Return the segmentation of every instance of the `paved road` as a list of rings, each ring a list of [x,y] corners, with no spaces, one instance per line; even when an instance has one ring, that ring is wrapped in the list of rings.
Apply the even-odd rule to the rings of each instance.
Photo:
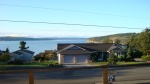
[[[35,73],[35,84],[101,84],[102,76],[102,69],[89,69],[85,70],[79,70],[69,71],[51,72],[45,72]],[[108,70],[116,71],[116,82],[113,83],[116,84],[133,84],[137,83],[142,84],[150,84],[150,68],[149,66],[145,66],[143,67],[136,67],[128,68],[130,67],[122,68],[111,68]],[[21,73],[17,74],[0,74],[0,84],[28,84],[28,74],[26,73]]]

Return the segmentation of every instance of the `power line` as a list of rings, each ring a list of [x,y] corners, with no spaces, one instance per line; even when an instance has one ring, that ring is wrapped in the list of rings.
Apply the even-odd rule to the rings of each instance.
[[[97,12],[84,11],[76,10],[60,9],[56,8],[53,8],[44,7],[30,6],[20,5],[8,4],[0,4],[0,5],[9,6],[22,7],[31,8],[44,9],[48,9],[53,10],[62,11],[75,12],[83,13],[96,14],[105,15],[109,16],[122,17],[127,18],[140,19],[150,20],[150,18],[137,17],[129,16],[120,15],[110,14],[103,13]]]
[[[82,24],[78,24],[66,23],[59,23],[45,22],[41,22],[27,21],[23,21],[9,20],[0,20],[2,22],[11,22],[24,23],[30,23],[43,24],[48,24],[61,25],[68,25],[81,26],[95,27],[102,27],[113,28],[117,28],[120,29],[118,28],[129,29],[144,29],[142,28],[137,28],[123,27],[109,26],[93,25]]]

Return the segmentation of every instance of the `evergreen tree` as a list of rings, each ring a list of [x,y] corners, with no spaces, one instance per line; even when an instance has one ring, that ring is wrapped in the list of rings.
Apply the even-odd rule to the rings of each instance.
[[[140,33],[138,40],[139,44],[138,42],[138,49],[143,52],[143,54],[147,55],[150,51],[150,28],[146,28],[143,32]]]
[[[112,65],[116,64],[117,60],[117,58],[113,51],[111,51],[109,55],[108,62],[109,65]]]
[[[9,49],[7,47],[6,49],[6,53],[9,53]]]
[[[113,43],[120,44],[121,42],[119,39],[115,39],[115,42]]]
[[[133,49],[136,49],[136,46],[137,42],[136,44],[137,41],[135,33],[134,32],[131,36],[131,37],[128,43],[128,46]]]
[[[133,59],[131,58],[135,58],[133,56],[133,52],[130,47],[129,49],[128,47],[127,54],[126,61],[131,61]]]
[[[20,41],[20,48],[19,46],[20,50],[28,49],[30,47],[25,47],[26,43],[25,41]]]

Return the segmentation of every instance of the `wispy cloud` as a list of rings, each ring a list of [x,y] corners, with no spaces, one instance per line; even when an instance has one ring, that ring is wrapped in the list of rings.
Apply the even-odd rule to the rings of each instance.
[[[17,33],[12,33],[0,32],[0,36],[5,36],[18,37],[28,37],[30,35]]]

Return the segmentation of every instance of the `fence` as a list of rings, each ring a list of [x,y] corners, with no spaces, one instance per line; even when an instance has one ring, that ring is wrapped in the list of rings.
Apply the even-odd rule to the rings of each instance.
[[[131,68],[136,67],[149,66],[150,64],[148,63],[146,64],[138,64],[134,65],[136,64],[132,65],[125,65],[111,66],[105,66],[107,65],[100,66],[86,67],[72,68],[56,68],[46,69],[42,69],[28,70],[12,70],[0,71],[0,74],[6,74],[21,73],[28,73],[28,80],[29,82],[27,83],[31,84],[35,84],[34,80],[36,79],[34,79],[35,75],[34,73],[43,72],[53,72],[68,71],[66,72],[73,70],[84,70],[88,69],[89,70],[93,69],[97,69],[101,68],[102,69],[102,73],[101,76],[102,74],[102,79],[98,79],[101,80],[102,80],[102,84],[108,84],[108,79],[111,73],[112,74],[116,73],[109,69],[112,68],[124,68],[122,67],[128,68],[126,67]],[[124,81],[125,81],[125,79],[121,80]],[[133,75],[139,74],[137,73]],[[149,74],[148,72],[147,74]],[[150,84],[150,81],[149,82]]]

